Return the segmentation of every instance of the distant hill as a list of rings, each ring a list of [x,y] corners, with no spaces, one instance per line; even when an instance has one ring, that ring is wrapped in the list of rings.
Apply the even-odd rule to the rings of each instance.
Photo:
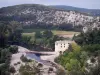
[[[12,20],[20,22],[22,24],[23,24],[24,27],[33,27],[48,28],[52,27],[50,28],[56,28],[68,30],[72,29],[76,27],[80,27],[77,29],[81,29],[79,28],[87,25],[93,26],[95,22],[96,26],[97,25],[100,25],[99,23],[100,19],[100,17],[96,17],[83,12],[77,11],[75,10],[75,12],[73,7],[73,10],[70,6],[70,9],[68,6],[68,10],[66,7],[62,7],[67,9],[65,10],[66,9],[61,9],[62,6],[48,6],[37,4],[20,4],[22,5],[18,5],[6,7],[0,8],[0,21],[7,21],[5,22],[14,21]],[[76,9],[80,9],[82,11],[87,11],[84,9],[76,8]],[[72,10],[74,11],[71,11]]]
[[[69,10],[76,11],[84,13],[87,13],[93,16],[100,16],[100,9],[88,9],[75,7],[62,5],[53,5],[55,6],[50,6],[57,9]]]

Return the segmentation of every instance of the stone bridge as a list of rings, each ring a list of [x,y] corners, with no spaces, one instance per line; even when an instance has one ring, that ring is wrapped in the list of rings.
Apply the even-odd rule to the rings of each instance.
[[[37,51],[33,51],[29,50],[31,51],[25,51],[25,53],[30,53],[35,54],[46,55],[54,55],[55,53],[56,52],[52,52],[44,51],[46,52],[41,51],[43,52]]]

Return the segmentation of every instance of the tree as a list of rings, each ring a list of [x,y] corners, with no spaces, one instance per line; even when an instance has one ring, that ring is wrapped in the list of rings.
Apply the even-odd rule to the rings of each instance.
[[[10,33],[9,38],[9,42],[16,42],[20,43],[22,39],[22,34],[21,36],[22,30],[22,28],[19,22],[15,21],[11,21],[8,26]]]
[[[43,35],[39,32],[41,31],[36,31],[35,34],[35,38],[41,38],[42,36]]]
[[[15,29],[21,28],[21,24],[19,22],[15,21],[11,21],[9,24],[9,26],[8,26],[11,33],[13,33],[17,30]]]
[[[81,50],[81,46],[78,45],[74,43],[71,44],[72,46],[71,45],[72,49],[71,47],[72,51],[65,51],[63,55],[61,55],[55,59],[55,63],[56,62],[60,64],[67,70],[69,75],[75,75],[73,74],[77,75],[81,75],[84,74],[85,70],[84,65],[85,67],[85,63],[88,57],[88,56],[87,52]]]
[[[14,34],[14,35],[16,35],[16,36],[13,37],[16,38],[20,37],[21,34],[19,35],[19,31],[17,31],[17,35],[16,35],[16,32],[15,32],[16,30],[13,29],[13,30],[10,30],[9,25],[8,23],[5,23],[5,22],[0,22],[0,56],[2,57],[0,58],[0,71],[1,71],[1,75],[10,75],[10,72],[14,73],[15,72],[15,69],[13,67],[10,67],[9,63],[10,64],[10,60],[11,60],[11,54],[18,52],[18,47],[14,46],[13,47],[10,47],[10,44],[8,43],[9,42],[9,37],[10,37],[10,35]],[[17,41],[20,41],[21,38],[20,39],[17,39]],[[12,41],[15,41],[15,40],[12,40]],[[11,71],[9,72],[9,71]],[[1,65],[2,65],[2,66]],[[10,67],[10,68],[9,67]]]
[[[72,46],[73,45],[69,44],[68,49],[68,51],[72,51],[73,49],[72,50]]]
[[[54,49],[55,41],[60,40],[62,40],[56,35],[52,35],[52,37],[47,40],[47,46],[53,49]]]
[[[82,33],[79,35],[74,37],[75,42],[80,45],[84,45],[95,44],[100,44],[100,30],[94,30],[86,33]]]
[[[20,43],[22,39],[21,31],[22,32],[21,30],[16,30],[16,31],[12,33],[9,37],[9,41],[12,42],[16,42]]]
[[[66,72],[65,71],[61,69],[57,69],[56,74],[57,75],[66,75]]]
[[[28,65],[22,66],[20,67],[19,71],[21,75],[41,75],[41,72],[39,68],[35,66],[36,65],[31,66],[27,64]]]
[[[10,67],[9,71],[12,73],[15,73],[16,71],[14,67]]]
[[[91,67],[89,72],[87,72],[87,75],[100,75],[100,55],[99,53],[98,57],[97,61],[98,59],[98,65],[94,67]],[[94,61],[94,60],[93,59],[93,61]]]
[[[13,54],[18,52],[18,46],[14,46],[16,45],[12,46],[11,46],[8,48],[11,53]]]
[[[93,53],[94,52],[95,54],[95,52],[100,50],[100,45],[98,44],[89,44],[91,45],[86,45],[82,46],[82,50],[87,51]]]
[[[49,38],[53,36],[53,32],[52,34],[51,30],[45,30],[43,33],[43,37],[48,39]]]
[[[7,41],[8,28],[6,24],[1,22],[0,23],[0,47],[4,47],[6,45]]]
[[[22,36],[22,42],[28,44],[29,44],[31,40],[31,36]]]

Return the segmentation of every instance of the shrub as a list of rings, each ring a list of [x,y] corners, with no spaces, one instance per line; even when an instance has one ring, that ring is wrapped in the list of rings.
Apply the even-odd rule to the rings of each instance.
[[[52,69],[50,66],[49,71],[53,71],[53,67]]]
[[[39,67],[43,67],[43,64],[39,63],[38,66]]]
[[[91,52],[95,52],[100,50],[100,45],[98,44],[94,44],[90,45],[85,45],[82,47],[82,51],[83,50]]]
[[[20,64],[20,62],[17,62],[17,64]]]
[[[91,58],[91,62],[94,63],[95,63],[96,59],[95,61],[95,58]]]
[[[14,67],[10,67],[9,71],[12,73],[15,73],[16,71]]]
[[[66,75],[66,72],[64,70],[60,69],[59,68],[56,72],[56,75]]]
[[[33,66],[33,67],[27,64],[28,65],[22,66],[20,67],[19,71],[21,75],[41,75],[40,69],[38,69],[38,67]]]
[[[41,32],[40,31],[36,31],[35,36],[35,38],[41,38],[42,36]]]
[[[18,52],[18,46],[13,45],[15,46],[10,46],[9,49],[10,52],[13,53],[13,54]]]
[[[26,58],[23,54],[20,58],[23,62],[31,62],[31,60]]]

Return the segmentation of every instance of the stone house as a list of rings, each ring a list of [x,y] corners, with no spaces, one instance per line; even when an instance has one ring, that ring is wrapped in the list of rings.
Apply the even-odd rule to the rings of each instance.
[[[62,40],[58,41],[56,41],[55,44],[55,52],[64,52],[67,48],[68,50],[69,44],[73,41]]]

